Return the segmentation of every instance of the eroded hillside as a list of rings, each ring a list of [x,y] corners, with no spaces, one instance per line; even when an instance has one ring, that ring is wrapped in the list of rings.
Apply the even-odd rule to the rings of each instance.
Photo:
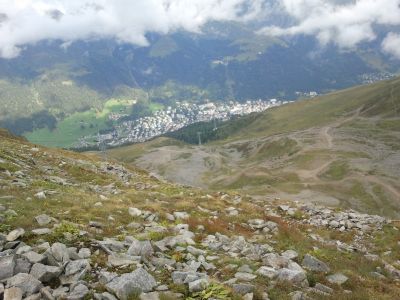
[[[206,187],[212,190],[240,191],[262,199],[266,197],[309,203],[316,203],[341,207],[354,208],[364,212],[375,213],[396,218],[400,217],[400,187],[398,179],[400,174],[400,78],[372,85],[359,87],[334,93],[314,99],[301,101],[270,110],[264,113],[250,116],[240,120],[242,127],[235,126],[236,120],[221,125],[216,135],[223,136],[223,140],[215,141],[202,146],[187,145],[163,138],[143,145],[135,145],[109,151],[112,156],[126,162],[132,162],[137,165],[172,181],[195,186]]]

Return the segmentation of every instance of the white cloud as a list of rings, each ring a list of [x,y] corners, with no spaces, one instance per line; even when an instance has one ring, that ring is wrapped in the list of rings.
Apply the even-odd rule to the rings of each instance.
[[[223,21],[230,20],[246,21],[255,18],[262,10],[264,0],[0,0],[0,56],[7,58],[18,56],[24,45],[31,44],[48,39],[60,39],[67,44],[77,40],[84,40],[96,38],[114,38],[120,41],[143,46],[147,45],[146,33],[153,32],[164,34],[181,29],[194,32],[199,32],[202,25],[211,20]]]
[[[260,29],[260,33],[277,36],[302,34],[315,36],[323,46],[332,43],[344,48],[352,48],[361,43],[375,40],[377,35],[374,29],[377,25],[393,32],[395,27],[400,25],[400,0],[0,0],[0,57],[11,58],[19,55],[26,45],[49,39],[60,39],[65,47],[77,40],[84,40],[108,38],[141,46],[147,46],[146,34],[150,32],[165,34],[179,30],[200,32],[203,25],[209,21],[225,21],[229,20],[246,21],[264,18],[270,26]],[[397,55],[398,51],[395,47],[398,35],[388,35],[382,46],[385,52]],[[282,16],[287,16],[289,27],[275,26],[283,20]]]
[[[319,41],[322,45],[332,43],[344,48],[352,48],[362,42],[375,40],[376,34],[373,29],[375,25],[391,26],[400,25],[400,0],[280,0],[281,5],[281,9],[295,21],[295,25],[287,27],[279,27],[271,26],[261,29],[260,33],[277,36],[303,34],[316,36]]]
[[[388,34],[382,43],[382,47],[384,51],[400,59],[400,34],[397,34],[392,32]]]

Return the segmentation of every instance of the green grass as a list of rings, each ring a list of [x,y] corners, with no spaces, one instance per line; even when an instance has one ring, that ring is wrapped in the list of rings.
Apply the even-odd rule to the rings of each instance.
[[[77,142],[80,137],[91,135],[95,135],[99,131],[111,128],[112,122],[108,121],[108,116],[112,113],[128,113],[134,102],[133,100],[115,99],[109,99],[104,105],[102,110],[91,109],[83,112],[77,112],[59,122],[56,129],[51,131],[47,128],[36,130],[34,132],[25,134],[26,138],[31,142],[51,147],[61,147],[65,148],[72,147]]]
[[[400,131],[400,119],[389,119],[387,120],[379,120],[377,124],[379,128],[386,130]]]
[[[251,160],[264,160],[269,159],[280,158],[284,156],[291,156],[300,150],[297,146],[297,142],[289,138],[285,138],[263,144]]]
[[[335,161],[330,164],[330,165],[328,170],[324,173],[323,173],[321,177],[328,180],[342,180],[347,175],[349,171],[349,167],[347,162],[343,161]]]

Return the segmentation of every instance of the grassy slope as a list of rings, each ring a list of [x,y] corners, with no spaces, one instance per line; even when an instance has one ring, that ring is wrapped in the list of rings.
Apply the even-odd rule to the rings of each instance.
[[[322,126],[333,122],[339,118],[347,115],[362,107],[361,114],[370,117],[377,115],[385,117],[398,117],[400,113],[400,77],[390,81],[385,81],[370,85],[357,87],[332,93],[327,95],[312,99],[300,101],[269,110],[259,115],[246,117],[241,121],[242,125],[247,120],[248,125],[234,133],[227,140],[241,139],[245,137],[255,137],[253,138],[268,136],[301,130],[317,126]],[[226,127],[232,127],[230,123],[227,123]],[[224,126],[221,130],[225,130]]]

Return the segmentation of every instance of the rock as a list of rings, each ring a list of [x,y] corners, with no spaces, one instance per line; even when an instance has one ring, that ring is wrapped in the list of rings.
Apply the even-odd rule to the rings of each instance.
[[[110,282],[106,286],[108,291],[113,293],[121,300],[127,300],[132,293],[140,291],[143,292],[151,292],[157,284],[154,278],[142,268],[140,268],[131,273],[125,274],[115,278]]]
[[[297,258],[298,257],[298,253],[296,251],[292,250],[288,250],[284,252],[283,252],[281,256],[282,256],[288,259],[293,260]]]
[[[140,262],[141,258],[142,257],[136,257],[124,254],[113,254],[108,256],[108,264],[114,267],[118,267],[136,264],[136,263]]]
[[[107,292],[105,292],[101,294],[96,293],[94,294],[94,298],[97,300],[119,300],[116,297],[109,293]]]
[[[11,255],[7,256],[4,256],[0,257],[0,281],[11,277],[14,275],[14,271],[16,263],[15,256]]]
[[[30,274],[31,275],[40,281],[44,283],[47,283],[58,277],[61,274],[62,270],[60,267],[52,266],[48,266],[38,263],[37,263],[33,265],[31,269]]]
[[[257,276],[255,275],[243,272],[238,272],[235,274],[235,278],[236,278],[241,281],[246,281],[246,282],[254,280]]]
[[[50,248],[50,244],[47,242],[45,242],[37,246],[36,247],[37,250],[40,250],[45,252],[46,251]]]
[[[264,266],[262,266],[255,272],[259,275],[266,277],[270,279],[274,279],[277,275],[277,271],[273,268],[268,267]]]
[[[78,253],[78,256],[83,259],[86,259],[90,257],[91,255],[91,250],[88,248],[81,248]]]
[[[84,259],[80,259],[82,260],[70,261],[66,266],[64,274],[60,277],[60,280],[63,285],[67,284],[71,284],[81,279],[85,276],[87,272],[91,270],[91,267],[88,260]]]
[[[13,287],[11,288],[5,289],[4,294],[4,300],[22,300],[23,296],[23,290],[17,287]]]
[[[31,264],[27,259],[23,258],[20,258],[16,260],[16,266],[15,264],[14,274],[23,273],[29,273],[31,268]]]
[[[330,268],[323,262],[312,256],[308,254],[306,254],[302,262],[303,267],[306,269],[311,270],[309,271],[328,273],[330,270]]]
[[[1,282],[0,284],[0,298],[3,296],[4,292],[4,286]]]
[[[66,297],[69,290],[69,288],[67,287],[62,287],[62,286],[54,290],[53,291],[53,297],[55,297],[57,299],[64,298]]]
[[[196,280],[204,278],[208,278],[207,274],[190,271],[191,272],[180,271],[176,271],[171,274],[171,276],[174,283],[175,284],[182,284],[189,283]]]
[[[118,274],[116,273],[104,271],[100,271],[99,274],[99,284],[100,282],[103,286],[104,285],[108,283],[118,276]]]
[[[43,200],[47,198],[45,192],[42,191],[37,193],[33,196],[36,198],[40,200]]]
[[[174,222],[175,221],[175,217],[171,214],[167,213],[166,212],[165,217],[168,221]]]
[[[35,217],[35,219],[40,226],[45,226],[49,224],[50,222],[51,224],[52,219],[47,215],[45,214],[41,214],[43,215],[39,215]]]
[[[327,276],[328,283],[329,282],[333,284],[341,285],[345,283],[348,279],[348,277],[341,273],[335,273],[335,274]]]
[[[201,255],[205,255],[206,253],[206,251],[199,249],[196,248],[192,246],[188,246],[186,250],[193,255],[197,256]]]
[[[89,289],[83,284],[77,284],[72,290],[65,298],[67,300],[83,300],[89,293]]]
[[[277,271],[278,273],[277,280],[283,282],[290,282],[291,284],[303,286],[308,286],[308,284],[305,272],[287,269],[288,268],[284,268]]]
[[[327,286],[320,283],[317,283],[314,288],[315,289],[321,292],[328,294],[332,294],[334,290],[331,288]]]
[[[48,261],[49,265],[56,266],[63,266],[65,263],[70,261],[70,259],[67,247],[64,244],[60,243],[54,243],[44,254],[48,259]]]
[[[388,272],[389,275],[395,278],[400,279],[400,270],[394,267],[394,266],[387,263],[385,263],[384,266],[385,271]]]
[[[269,266],[275,269],[279,269],[282,268],[287,267],[288,263],[289,263],[289,259],[285,257],[279,255],[275,253],[269,253],[265,255],[262,260],[264,265]]]
[[[243,297],[243,300],[253,300],[254,296],[254,294],[252,293],[247,293],[249,294],[245,294]]]
[[[128,210],[129,214],[133,217],[138,217],[142,215],[142,211],[139,209],[132,207],[131,206]]]
[[[278,209],[284,212],[286,212],[291,208],[289,206],[285,205],[280,205],[279,204]]]
[[[139,241],[135,239],[134,239],[132,243],[127,252],[128,255],[135,256],[150,257],[154,252],[153,248],[150,242],[151,241]]]
[[[290,297],[291,295],[291,300],[312,300],[312,298],[308,297],[305,292],[300,291],[296,291],[289,294]]]
[[[53,298],[52,292],[50,287],[45,287],[40,290],[41,297],[42,295],[41,299],[44,300],[55,300],[54,296]]]
[[[369,275],[374,278],[377,279],[382,280],[386,278],[385,276],[378,272],[370,272]]]
[[[67,249],[70,260],[78,260],[82,258],[78,255],[77,248],[75,247],[68,247]]]
[[[24,273],[20,273],[12,277],[7,280],[7,288],[16,287],[21,289],[22,291],[23,296],[26,297],[34,294],[39,292],[42,287],[43,287],[41,282],[31,275]]]
[[[33,251],[30,251],[22,255],[22,257],[26,258],[31,264],[40,263],[46,260],[46,257],[44,255],[40,254],[37,253]]]
[[[35,235],[44,235],[51,234],[52,232],[52,230],[48,228],[38,228],[40,229],[36,229],[32,230],[32,233]]]
[[[191,282],[189,282],[189,291],[192,292],[199,292],[205,289],[209,286],[209,282],[206,278],[202,278]]]
[[[110,251],[116,252],[120,252],[125,250],[125,246],[123,242],[118,241],[114,239],[108,238],[107,238],[102,241],[99,241],[99,244],[107,249],[109,249],[110,250],[106,252],[112,252]]]
[[[96,221],[90,221],[89,224],[89,226],[95,228],[100,229],[104,227],[104,224],[100,222]]]
[[[20,255],[21,255],[28,252],[32,250],[32,247],[31,247],[27,245],[23,246],[22,245],[18,247],[15,253],[15,254]]]
[[[165,285],[161,285],[156,288],[156,291],[168,291],[169,289],[168,285],[164,284]]]
[[[243,265],[236,270],[239,272],[249,273],[252,274],[253,272],[253,271],[250,267],[250,266],[246,264],[244,265]]]
[[[243,295],[254,292],[255,290],[255,286],[251,284],[233,284],[232,286],[232,290],[236,293],[242,295]]]
[[[160,294],[157,292],[153,292],[149,293],[144,293],[140,294],[139,299],[142,300],[160,300]]]
[[[174,212],[173,214],[176,219],[179,219],[184,220],[189,219],[190,215],[186,212]]]
[[[6,240],[6,241],[11,242],[12,242],[18,239],[25,234],[25,230],[23,228],[19,228],[12,231],[7,235]]]

